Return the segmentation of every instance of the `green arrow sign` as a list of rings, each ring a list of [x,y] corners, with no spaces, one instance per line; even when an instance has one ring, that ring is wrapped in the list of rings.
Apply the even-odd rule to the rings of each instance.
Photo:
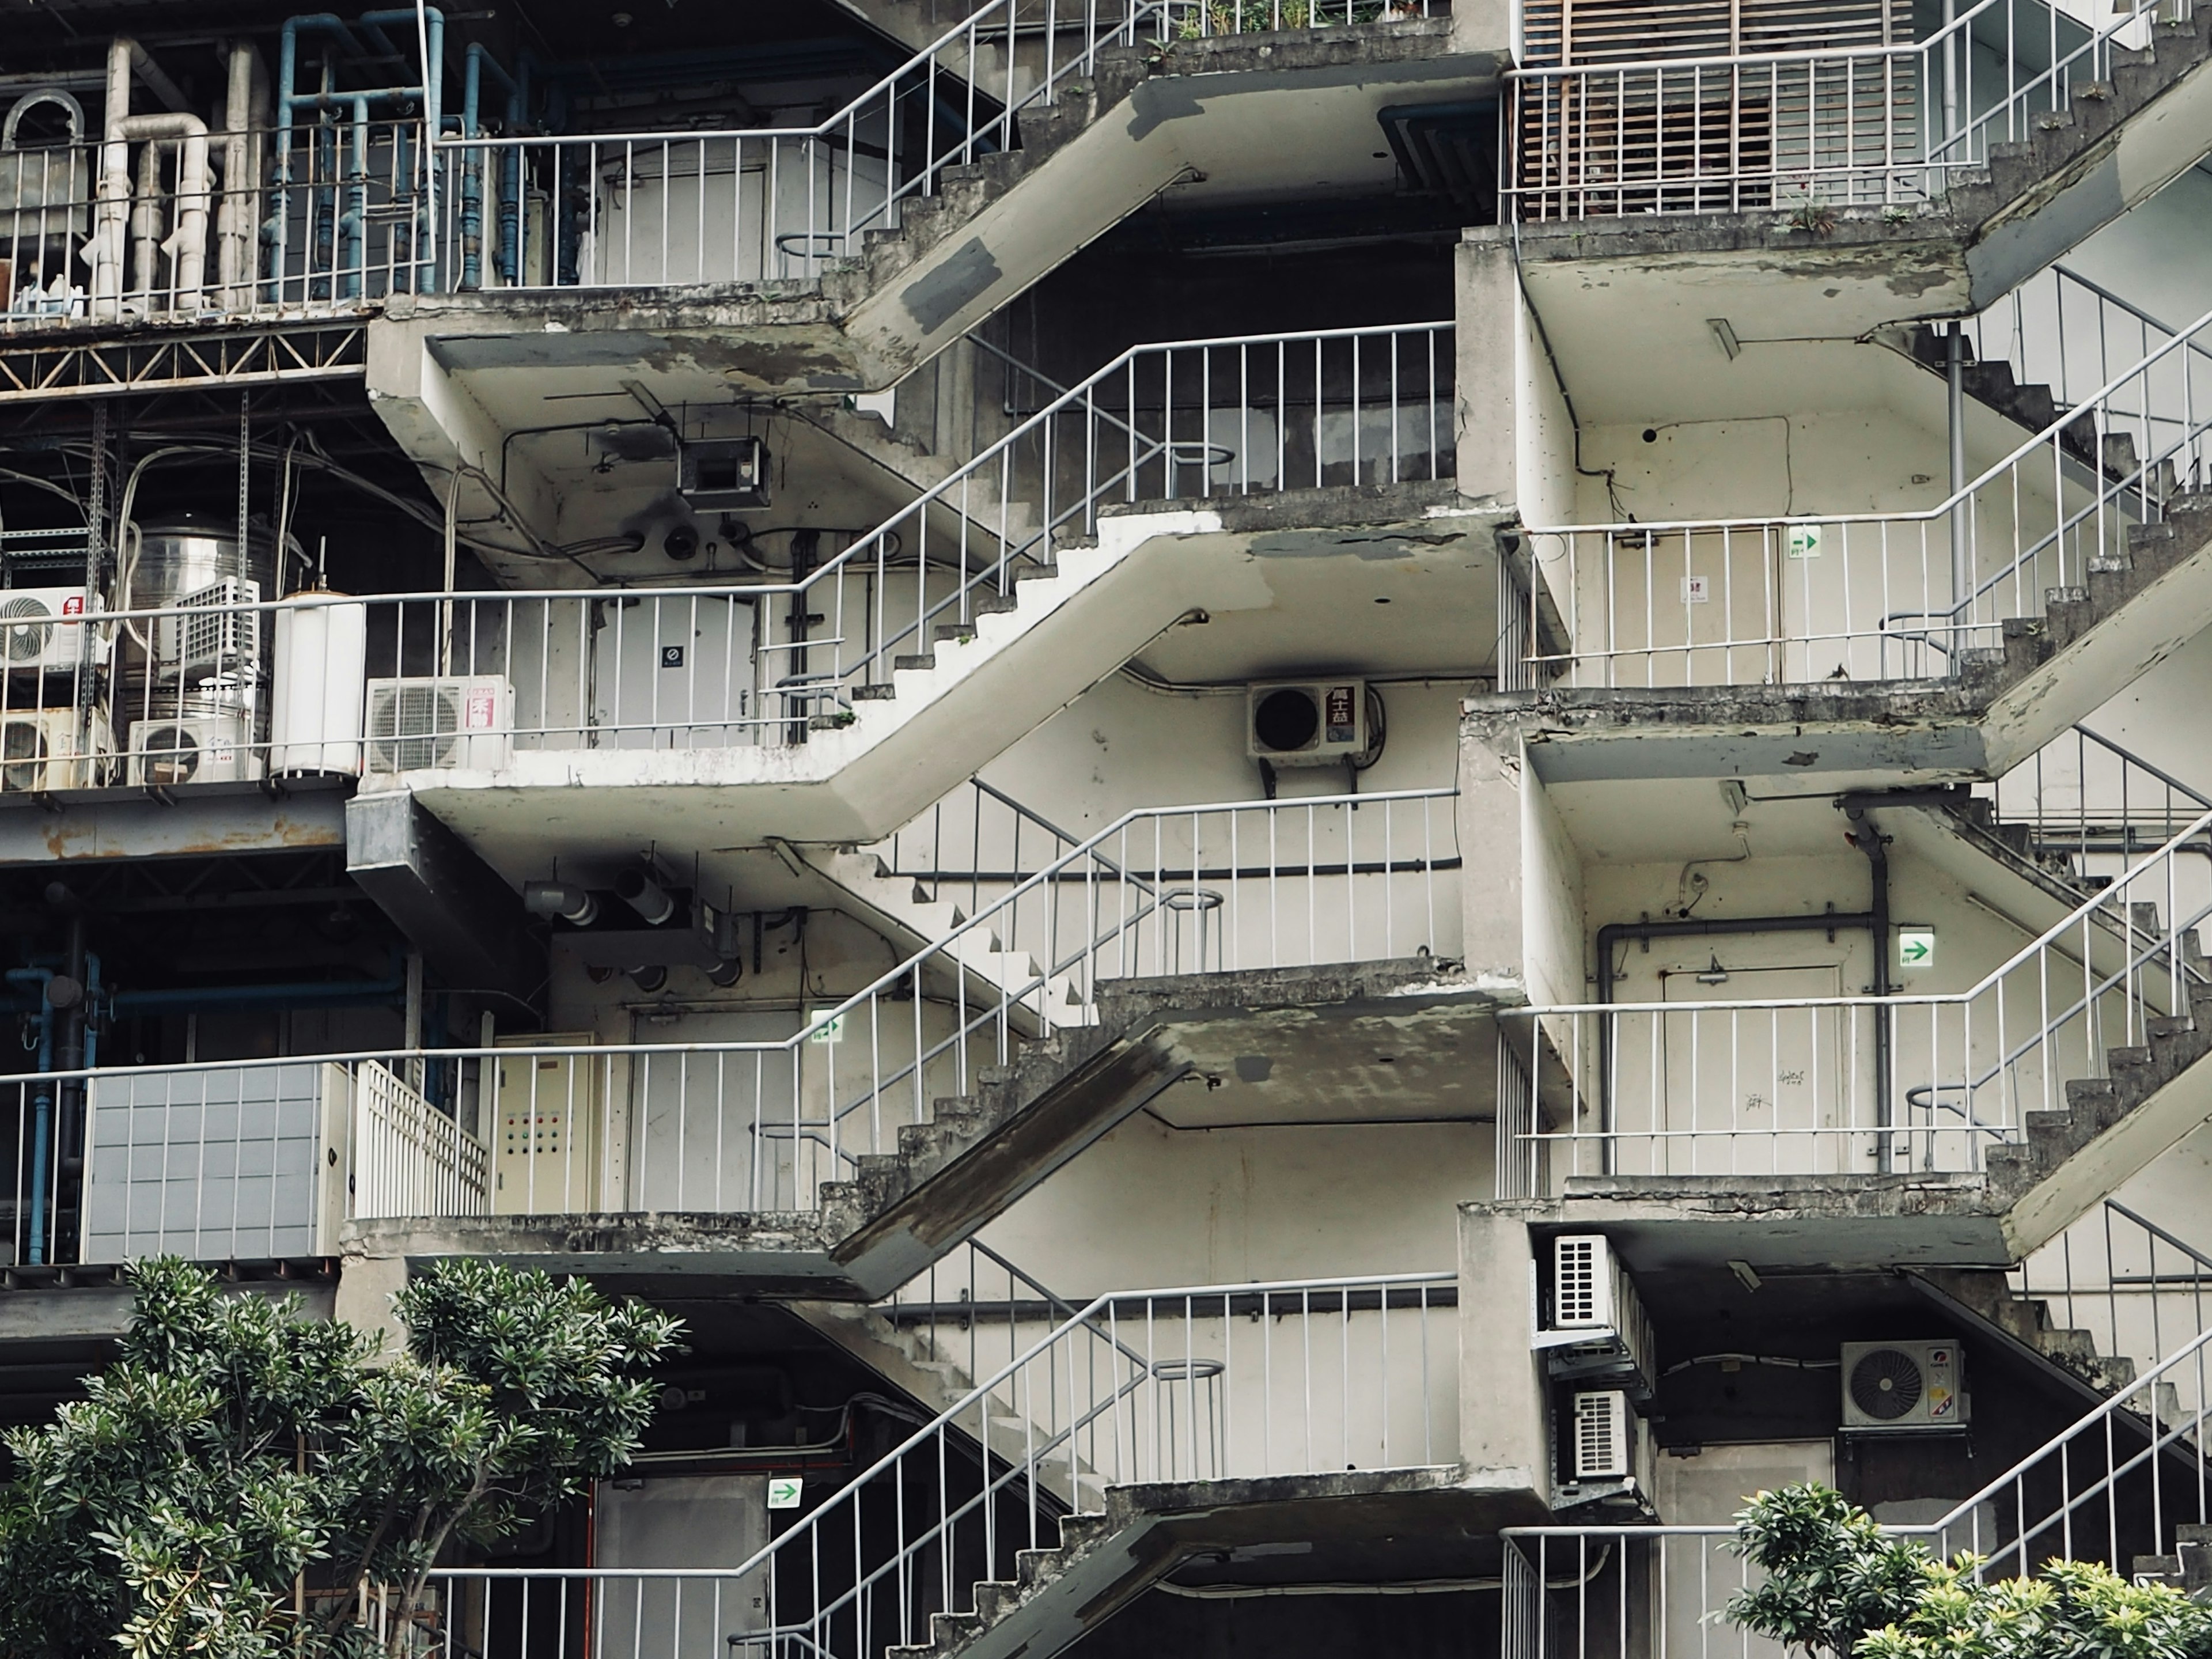
[[[1905,969],[1923,969],[1932,966],[1936,950],[1936,938],[1935,929],[1929,927],[1900,927],[1897,932],[1899,966]]]
[[[804,1483],[800,1477],[771,1477],[768,1485],[767,1508],[771,1510],[798,1509],[800,1505]]]

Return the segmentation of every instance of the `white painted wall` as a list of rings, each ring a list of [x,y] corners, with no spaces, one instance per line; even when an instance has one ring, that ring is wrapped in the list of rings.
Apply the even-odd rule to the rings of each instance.
[[[1139,1113],[1052,1176],[983,1232],[985,1240],[1064,1297],[1079,1297],[1113,1289],[1245,1282],[1316,1276],[1451,1269],[1456,1258],[1455,1205],[1492,1195],[1492,1128],[1487,1122],[1174,1130],[1149,1113]]]

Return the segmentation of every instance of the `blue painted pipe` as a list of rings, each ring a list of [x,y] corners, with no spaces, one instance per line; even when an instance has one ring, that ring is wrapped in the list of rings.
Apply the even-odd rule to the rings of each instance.
[[[42,1265],[45,1261],[46,1166],[49,1161],[53,1093],[49,1074],[52,1068],[52,1009],[44,993],[54,975],[52,969],[26,968],[8,970],[4,977],[10,985],[35,986],[39,1038],[37,1068],[40,1077],[33,1099],[33,1143],[28,1167],[30,1186],[27,1236],[27,1264]]]
[[[276,100],[278,161],[270,267],[272,298],[280,299],[286,253],[292,132],[295,109],[351,109],[355,133],[349,212],[339,219],[347,238],[346,290],[349,298],[362,292],[366,244],[368,135],[368,112],[370,103],[416,100],[422,106],[427,136],[439,131],[442,80],[444,15],[439,9],[425,9],[428,55],[423,83],[345,91],[296,92],[298,40],[303,34],[326,34],[357,59],[369,55],[343,21],[332,13],[301,15],[287,19],[282,29]],[[384,26],[416,21],[415,9],[368,11],[356,21],[386,57],[405,57],[382,32]],[[418,205],[417,250],[432,232],[426,204]],[[435,289],[434,239],[431,238],[430,286]]]
[[[469,139],[481,137],[481,81],[487,70],[507,91],[507,135],[513,137],[521,125],[521,91],[515,78],[508,74],[480,43],[470,43],[465,57],[463,135]],[[468,150],[460,187],[461,286],[465,291],[481,287],[483,154],[481,148]],[[519,237],[519,153],[510,148],[502,153],[500,269],[507,283],[514,282],[515,248]]]

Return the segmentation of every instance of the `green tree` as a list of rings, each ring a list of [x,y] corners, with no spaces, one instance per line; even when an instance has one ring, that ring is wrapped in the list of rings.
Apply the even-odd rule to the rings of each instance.
[[[1736,1550],[1765,1574],[1764,1582],[1733,1595],[1724,1611],[1730,1622],[1811,1656],[1842,1659],[2212,1659],[2212,1613],[2166,1585],[2133,1585],[2100,1563],[2051,1560],[2032,1578],[1984,1579],[1981,1559],[1967,1553],[1945,1564],[1917,1541],[1885,1534],[1872,1518],[1832,1489],[1809,1482],[1759,1494],[1738,1516]]]
[[[448,1544],[500,1538],[628,1462],[652,1413],[651,1366],[676,1346],[678,1322],[634,1302],[610,1303],[588,1285],[470,1260],[439,1265],[416,1279],[394,1303],[409,1337],[406,1352],[384,1356],[379,1337],[304,1316],[297,1297],[223,1295],[209,1273],[167,1258],[131,1268],[137,1311],[118,1360],[46,1426],[7,1436],[15,1468],[0,1493],[0,1651],[13,1659],[112,1659],[118,1650],[148,1659],[319,1659],[373,1652],[343,1597],[301,1598],[300,1585],[376,1585],[410,1608]],[[392,1623],[388,1652],[404,1652],[405,1620]]]

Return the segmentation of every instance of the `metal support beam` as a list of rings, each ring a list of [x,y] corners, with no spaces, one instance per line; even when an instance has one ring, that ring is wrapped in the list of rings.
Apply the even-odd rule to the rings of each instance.
[[[296,790],[274,799],[250,785],[219,793],[174,792],[168,801],[118,790],[76,792],[40,803],[27,800],[0,810],[0,867],[51,866],[57,862],[220,856],[226,854],[337,848],[344,845],[343,795],[337,787]]]
[[[308,380],[359,379],[366,371],[368,321],[356,319],[179,334],[141,330],[125,337],[95,339],[68,338],[67,331],[0,337],[0,404],[218,386],[238,387]]]
[[[357,797],[345,809],[349,875],[415,945],[447,987],[500,999],[534,1013],[542,1006],[547,971],[546,945],[523,911],[520,896],[454,833],[420,805],[410,793],[395,791]]]

